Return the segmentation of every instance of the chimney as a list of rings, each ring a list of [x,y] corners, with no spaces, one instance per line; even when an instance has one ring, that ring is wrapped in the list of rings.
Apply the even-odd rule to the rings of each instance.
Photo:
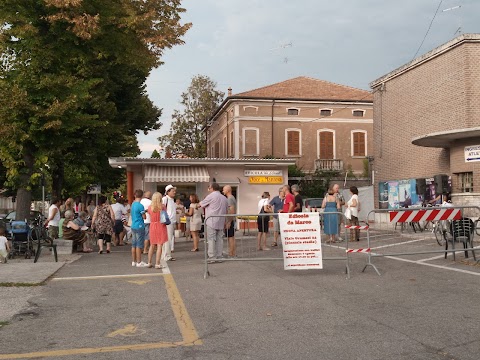
[[[228,95],[229,97],[232,96],[232,89],[230,86],[228,89]]]

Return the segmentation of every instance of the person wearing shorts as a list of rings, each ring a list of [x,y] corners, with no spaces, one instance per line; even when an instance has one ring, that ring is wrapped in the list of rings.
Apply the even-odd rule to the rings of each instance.
[[[273,213],[278,214],[278,212],[282,210],[283,209],[284,195],[284,191],[282,186],[279,190],[279,195],[274,197],[270,202],[270,206],[271,205],[273,209]],[[274,242],[272,243],[272,247],[277,246],[278,246],[278,240],[280,232],[280,229],[278,215],[273,215],[273,222]]]
[[[139,189],[135,191],[135,201],[132,203],[131,210],[132,226],[131,224],[132,238],[132,246],[131,250],[132,258],[132,267],[147,267],[148,265],[141,260],[142,253],[144,248],[145,234],[145,230],[144,219],[146,218],[144,206],[140,202],[143,196],[143,191]]]

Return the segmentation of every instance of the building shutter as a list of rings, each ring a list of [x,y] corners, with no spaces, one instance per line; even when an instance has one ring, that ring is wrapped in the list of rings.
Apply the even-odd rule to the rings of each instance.
[[[323,131],[319,133],[320,151],[320,159],[334,159],[334,152],[333,145],[334,141],[333,136],[333,132],[329,131]]]
[[[366,155],[365,142],[365,133],[361,132],[354,132],[353,135],[353,156],[364,156]]]
[[[287,134],[287,150],[288,154],[286,155],[300,155],[300,150],[299,152],[300,146],[300,140],[299,142],[300,135],[299,131],[288,131]]]
[[[214,157],[216,158],[220,158],[220,141],[217,141],[215,144]]]

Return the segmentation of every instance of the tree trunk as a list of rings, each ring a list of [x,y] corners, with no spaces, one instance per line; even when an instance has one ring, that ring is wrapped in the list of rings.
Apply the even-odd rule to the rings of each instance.
[[[32,197],[31,190],[28,190],[30,183],[30,178],[33,173],[34,161],[34,157],[30,154],[25,154],[23,158],[25,165],[24,171],[20,173],[19,180],[19,186],[17,191],[16,204],[16,220],[22,221],[26,220],[29,221],[30,217],[30,213],[31,201]]]
[[[56,163],[56,167],[57,168],[53,169],[52,176],[52,197],[56,197],[58,199],[62,199],[62,191],[64,183],[64,165],[63,160],[58,159]]]

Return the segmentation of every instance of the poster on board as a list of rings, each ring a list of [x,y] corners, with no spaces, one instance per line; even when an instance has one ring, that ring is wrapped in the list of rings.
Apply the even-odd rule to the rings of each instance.
[[[319,269],[323,268],[322,256],[321,237],[320,222],[319,213],[312,212],[306,213],[279,213],[279,218],[280,230],[283,247],[284,267],[285,270],[296,270]]]

